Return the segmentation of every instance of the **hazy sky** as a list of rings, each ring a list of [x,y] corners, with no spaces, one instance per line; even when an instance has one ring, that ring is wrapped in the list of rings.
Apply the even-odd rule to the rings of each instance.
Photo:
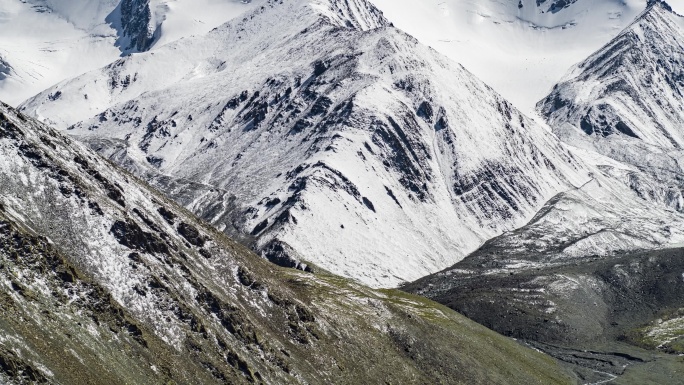
[[[666,0],[667,3],[670,4],[675,11],[680,14],[684,14],[684,0]]]

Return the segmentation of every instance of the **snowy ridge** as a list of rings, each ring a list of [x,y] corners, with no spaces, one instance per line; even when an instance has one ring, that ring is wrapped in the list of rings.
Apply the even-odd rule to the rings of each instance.
[[[523,226],[488,240],[484,246],[466,258],[467,264],[485,267],[493,273],[505,273],[528,270],[538,267],[549,268],[580,264],[590,261],[605,259],[627,252],[655,250],[677,247],[684,242],[684,216],[681,211],[684,201],[681,189],[668,180],[671,175],[656,175],[587,150],[571,149],[574,156],[581,158],[591,170],[591,180],[575,189],[562,192],[552,198]],[[440,274],[447,277],[449,271],[463,269],[460,263]]]
[[[0,55],[14,70],[10,76],[0,79],[0,98],[15,105],[58,82],[101,67],[115,60],[123,54],[154,48],[187,36],[204,33],[260,5],[264,0],[245,2],[238,0],[158,0],[150,1],[126,0],[8,0],[0,3]],[[128,9],[136,5],[135,11],[146,10],[144,14],[131,13],[122,15],[122,8]]]
[[[627,251],[642,250],[651,250],[674,246],[684,241],[684,232],[681,226],[684,221],[684,217],[661,202],[656,202],[643,199],[625,185],[620,186],[614,180],[613,169],[606,169],[598,178],[579,189],[560,194],[552,199],[529,223],[522,227],[490,241],[498,250],[508,250],[508,258],[490,255],[490,260],[498,262],[498,267],[504,271],[509,271],[536,266],[564,265],[601,256],[606,257]],[[485,254],[481,253],[480,257],[487,259]],[[677,192],[681,203],[681,192]]]
[[[366,2],[275,1],[202,37],[182,40],[151,52],[127,57],[109,66],[61,84],[31,99],[21,109],[61,127],[72,125],[70,132],[84,138],[137,173],[143,170],[216,187],[235,196],[208,211],[185,199],[176,197],[221,229],[237,226],[244,234],[256,237],[255,246],[271,259],[284,248],[294,250],[298,257],[372,285],[394,285],[449,266],[490,237],[524,224],[550,197],[588,181],[587,170],[543,128],[526,118],[496,93],[459,66],[393,28],[385,27],[364,31],[365,26],[378,25],[378,11]],[[332,15],[352,15],[362,21],[341,22]],[[119,148],[115,151],[102,147],[102,143]]]
[[[576,127],[589,136],[609,139],[613,137],[667,150],[680,149],[684,143],[684,131],[680,129],[684,121],[680,113],[684,104],[682,100],[682,80],[681,67],[684,60],[684,28],[684,20],[673,12],[665,3],[654,1],[642,15],[616,38],[576,67],[554,90],[549,96],[539,103],[538,108],[556,130],[563,133],[565,123]]]
[[[342,28],[352,26],[378,26],[385,22],[378,10],[359,14],[355,7],[340,8],[340,4],[357,4],[344,1],[291,1],[280,4],[275,1],[269,1],[243,18],[232,21],[213,30],[205,36],[200,36],[176,42],[149,55],[131,55],[118,59],[107,66],[71,80],[67,80],[38,94],[21,105],[23,110],[31,109],[33,114],[53,126],[62,129],[104,111],[107,107],[135,98],[144,93],[163,89],[182,81],[205,77],[226,70],[228,60],[218,59],[225,57],[234,65],[251,59],[255,52],[270,50],[284,38],[294,40],[303,28],[322,22]],[[61,93],[56,97],[58,90],[66,87],[79,87],[79,93]],[[98,84],[96,80],[103,77],[109,78],[106,84]],[[71,105],[82,105],[88,108],[62,108]],[[280,18],[280,13],[288,15],[292,18]],[[360,19],[347,19],[348,15]],[[40,103],[44,99],[53,103]],[[271,33],[272,28],[280,33]],[[274,5],[280,5],[275,11]]]

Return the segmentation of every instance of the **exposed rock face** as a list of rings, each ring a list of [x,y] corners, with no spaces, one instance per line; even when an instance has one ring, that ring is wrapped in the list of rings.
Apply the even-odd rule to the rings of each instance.
[[[1,58],[3,57],[0,57],[0,81],[5,80],[11,74],[12,68],[9,63],[8,63]]]
[[[571,6],[573,4],[579,0],[556,0],[554,1],[548,1],[549,5],[548,12],[555,13],[560,11],[561,10]],[[547,3],[547,1],[543,0],[541,0],[540,3]]]
[[[121,24],[123,28],[123,36],[129,39],[129,45],[123,49],[128,50],[135,50],[141,52],[147,51],[151,47],[155,40],[155,35],[157,26],[152,22],[152,13],[149,0],[122,0],[120,5],[121,15]]]
[[[543,9],[543,12],[547,12],[556,13],[574,4],[578,0],[535,0],[536,6]],[[522,0],[519,0],[519,8],[523,8],[524,4]]]

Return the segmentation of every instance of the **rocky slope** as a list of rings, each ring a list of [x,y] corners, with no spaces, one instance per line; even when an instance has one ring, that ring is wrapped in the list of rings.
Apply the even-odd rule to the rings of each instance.
[[[450,269],[407,285],[404,289],[430,298],[457,310],[462,314],[505,335],[521,339],[563,361],[573,365],[585,384],[612,379],[617,383],[682,383],[681,360],[675,355],[681,352],[681,318],[676,311],[684,306],[682,276],[684,269],[684,252],[680,249],[674,249],[569,260],[546,261],[532,253],[525,255],[513,252],[500,239],[494,239]],[[509,258],[515,258],[514,265]]]
[[[292,0],[270,3],[239,20],[224,25],[205,36],[179,41],[151,52],[125,58],[106,67],[61,84],[33,98],[21,107],[25,112],[61,126],[137,174],[144,177],[220,229],[254,239],[253,247],[271,259],[305,260],[372,285],[386,286],[417,278],[450,265],[490,237],[524,224],[550,197],[588,181],[588,171],[551,135],[466,71],[390,25],[380,12],[365,1]]]
[[[136,179],[75,142],[1,104],[0,111],[0,339],[0,381],[4,383],[90,383],[94,380],[110,383],[360,383],[566,383],[570,380],[553,360],[494,333],[430,301],[388,290],[374,291],[332,275],[315,275],[273,266],[201,222]]]

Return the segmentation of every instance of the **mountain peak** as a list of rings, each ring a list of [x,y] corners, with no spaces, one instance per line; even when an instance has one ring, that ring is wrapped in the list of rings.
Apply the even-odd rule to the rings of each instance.
[[[649,9],[657,6],[662,8],[670,12],[674,12],[670,5],[665,1],[663,0],[648,0],[647,7],[647,9]]]
[[[342,27],[358,29],[363,31],[382,27],[390,25],[390,22],[384,17],[383,13],[367,0],[306,0],[312,7],[323,15],[332,23]]]
[[[561,83],[555,86],[553,92],[537,106],[555,129],[568,131],[562,127],[573,126],[592,138],[637,140],[638,146],[655,146],[666,149],[684,148],[684,133],[680,128],[683,120],[679,112],[682,108],[681,96],[684,91],[684,76],[681,72],[681,65],[684,61],[682,39],[684,35],[681,19],[666,2],[653,0],[648,3],[648,8],[629,26],[610,42],[574,68]]]

